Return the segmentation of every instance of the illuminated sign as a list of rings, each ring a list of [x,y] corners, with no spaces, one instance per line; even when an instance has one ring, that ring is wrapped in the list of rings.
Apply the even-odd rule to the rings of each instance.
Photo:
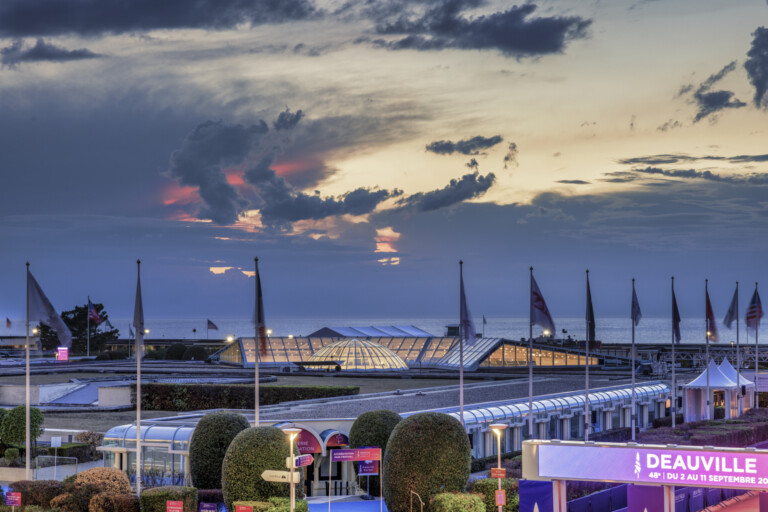
[[[347,461],[370,461],[381,460],[381,449],[377,447],[372,448],[346,449],[333,450],[331,458],[332,462]]]
[[[768,490],[768,451],[723,449],[717,450],[692,447],[685,449],[637,445],[599,445],[556,443],[548,444],[532,444],[532,454],[538,463],[538,475],[525,476],[527,472],[524,461],[524,477],[536,479],[579,480],[599,480],[630,483]]]
[[[56,356],[56,360],[59,361],[68,361],[68,357],[69,351],[68,347],[58,347],[57,349]]]
[[[301,454],[320,453],[322,452],[322,446],[312,433],[305,430],[301,430],[296,439],[296,443],[299,451]]]

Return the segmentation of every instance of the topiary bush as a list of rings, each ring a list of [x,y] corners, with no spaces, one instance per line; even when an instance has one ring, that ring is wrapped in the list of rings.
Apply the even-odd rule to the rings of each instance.
[[[88,508],[88,512],[139,512],[139,500],[135,495],[131,494],[98,493],[91,498]]]
[[[405,512],[409,510],[410,491],[417,492],[427,504],[434,495],[443,492],[461,492],[466,487],[470,472],[470,447],[468,438],[464,429],[458,420],[446,414],[433,412],[426,412],[412,415],[402,420],[394,429],[388,441],[383,463],[383,481],[384,498],[390,512]]]
[[[498,490],[498,479],[488,478],[473,481],[470,490],[483,496],[484,510],[490,512],[494,512],[498,510],[498,506],[495,505],[495,491]],[[502,481],[502,489],[506,491],[506,505],[502,508],[503,512],[519,512],[519,493],[517,480],[505,477]]]
[[[56,480],[41,480],[35,481],[24,480],[11,483],[9,487],[13,492],[22,492],[22,506],[26,507],[31,506],[38,506],[46,510],[51,508],[50,501],[62,492],[62,484]]]
[[[188,347],[182,343],[175,343],[166,349],[165,354],[165,360],[181,360],[184,354]]]
[[[16,448],[7,448],[4,453],[4,457],[7,464],[10,466],[15,463],[18,459],[20,454],[19,450]]]
[[[381,447],[383,456],[386,451],[386,445],[392,431],[402,418],[399,414],[388,410],[376,410],[362,413],[354,422],[350,430],[349,436],[350,448],[356,448],[370,446]],[[367,477],[363,476],[358,478],[359,485],[364,489],[368,489],[368,478],[370,478],[370,494],[374,496],[380,496],[380,481],[378,476]],[[359,465],[355,462],[355,471]]]
[[[200,489],[222,489],[222,465],[227,449],[234,438],[242,431],[250,427],[245,417],[239,414],[228,412],[215,412],[204,416],[197,425],[193,433],[189,446],[190,468],[192,484]]]
[[[26,417],[25,406],[21,405],[14,408],[7,412],[2,418],[0,425],[0,438],[4,444],[23,444],[26,440]],[[39,408],[30,407],[30,436],[33,444],[42,433],[43,415]]]
[[[90,484],[80,484],[76,485],[72,480],[63,482],[65,493],[57,496],[51,500],[50,505],[52,509],[57,509],[61,512],[88,512],[89,503],[94,495],[101,493],[101,489],[98,485]]]
[[[432,512],[486,512],[486,507],[481,497],[476,494],[450,493],[442,493],[436,495],[430,500],[429,509]]]
[[[194,345],[186,349],[183,354],[182,359],[185,360],[206,361],[205,360],[209,355],[206,349],[200,346]]]
[[[74,483],[75,487],[86,485],[93,485],[98,487],[101,492],[116,494],[130,494],[132,490],[130,482],[126,473],[119,469],[108,467],[96,467],[84,471],[77,474]]]
[[[234,438],[226,452],[222,467],[222,487],[225,504],[228,510],[235,510],[232,505],[236,501],[265,501],[272,497],[289,497],[289,483],[267,482],[260,477],[264,470],[285,470],[285,460],[290,454],[287,434],[275,427],[267,426],[265,427],[253,427],[242,431]],[[301,497],[301,487],[297,484],[296,489],[297,497]],[[294,447],[294,454],[299,454],[298,449]],[[303,469],[298,469],[302,474],[303,481]]]
[[[151,488],[141,492],[140,505],[141,512],[166,512],[166,501],[170,500],[179,501],[183,501],[183,512],[197,512],[198,506],[197,493],[197,489],[193,487],[177,486],[166,486],[162,487]]]

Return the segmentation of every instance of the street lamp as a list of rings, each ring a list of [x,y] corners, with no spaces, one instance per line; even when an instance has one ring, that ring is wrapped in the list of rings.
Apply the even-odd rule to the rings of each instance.
[[[548,337],[550,335],[550,331],[546,329],[544,330],[543,331],[543,335],[544,337]]]
[[[150,333],[150,329],[146,328],[144,330],[144,334],[148,334]]]
[[[230,335],[228,337],[227,335],[226,341],[230,343],[234,341],[234,336]]]
[[[295,487],[294,480],[295,464],[293,448],[295,439],[301,430],[297,428],[286,428],[282,430],[289,435],[290,459],[289,457],[290,467],[290,512],[295,512]]]
[[[507,428],[506,424],[497,423],[489,425],[492,430],[496,436],[497,440],[497,451],[498,465],[499,473],[501,473],[501,438],[503,431]],[[501,474],[499,474],[498,483],[498,490],[501,491],[502,489],[502,481]],[[503,506],[499,504],[498,511],[502,512]]]
[[[267,336],[271,336],[272,332],[272,330],[271,329],[267,329],[266,332]]]

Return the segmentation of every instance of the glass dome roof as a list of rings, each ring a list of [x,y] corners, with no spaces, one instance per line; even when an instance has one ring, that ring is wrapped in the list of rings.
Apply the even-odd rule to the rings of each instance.
[[[388,348],[374,342],[366,340],[351,339],[337,342],[327,346],[315,352],[308,361],[315,362],[334,361],[338,362],[342,370],[360,371],[401,370],[408,370],[407,365],[401,358]]]

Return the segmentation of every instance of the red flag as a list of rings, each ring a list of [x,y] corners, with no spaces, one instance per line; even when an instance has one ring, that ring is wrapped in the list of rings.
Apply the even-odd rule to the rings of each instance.
[[[713,310],[708,293],[708,290],[705,289],[706,301],[706,319],[707,339],[710,341],[716,342],[720,340],[719,339],[716,323]]]

